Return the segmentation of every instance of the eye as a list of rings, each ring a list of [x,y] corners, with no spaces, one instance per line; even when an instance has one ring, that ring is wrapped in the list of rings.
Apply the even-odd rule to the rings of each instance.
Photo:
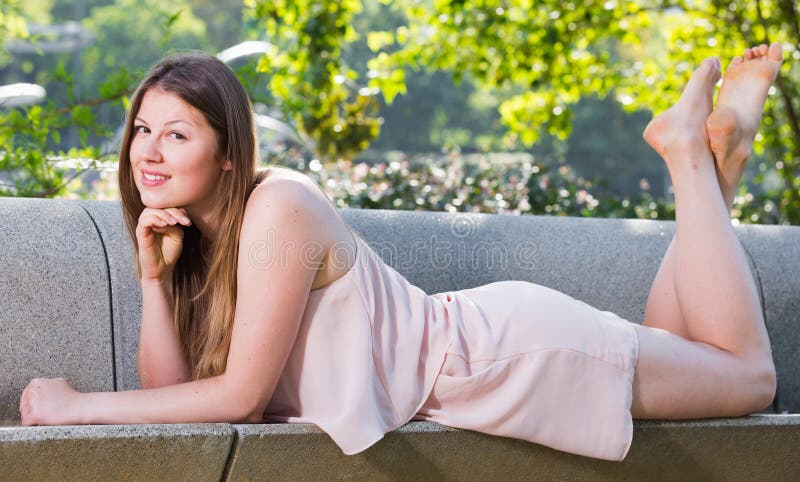
[[[179,132],[175,131],[171,131],[169,135],[174,139],[180,141],[186,140],[187,139],[184,135]]]
[[[137,134],[145,134],[150,132],[149,128],[145,126],[141,125],[136,125],[138,126],[134,126],[134,132]]]

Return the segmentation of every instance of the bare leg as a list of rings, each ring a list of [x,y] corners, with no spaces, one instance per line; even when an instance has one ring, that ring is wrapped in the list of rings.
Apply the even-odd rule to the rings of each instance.
[[[715,158],[717,176],[723,198],[729,210],[732,206],[736,190],[748,160],[753,140],[757,131],[763,106],[770,84],[774,81],[782,60],[781,44],[774,44],[770,47],[763,45],[746,50],[743,57],[734,58],[727,69],[717,101],[717,107],[706,120],[710,146]],[[678,306],[675,292],[673,275],[675,239],[673,239],[667,251],[654,281],[647,305],[645,319],[647,325],[668,330],[686,338],[690,338]]]
[[[694,73],[677,104],[653,120],[645,131],[644,138],[664,158],[673,181],[676,204],[676,234],[672,248],[675,297],[688,339],[666,330],[655,328],[645,319],[645,326],[635,326],[639,339],[639,357],[634,382],[633,416],[639,418],[688,418],[744,414],[761,409],[770,402],[775,390],[775,377],[768,339],[753,280],[742,248],[733,231],[719,184],[705,124],[711,109],[713,86],[719,75],[719,62],[708,58]]]

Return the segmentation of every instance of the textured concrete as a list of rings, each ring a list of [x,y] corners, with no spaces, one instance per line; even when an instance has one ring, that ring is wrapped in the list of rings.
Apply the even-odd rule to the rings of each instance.
[[[124,225],[120,203],[111,201],[80,201],[79,204],[89,213],[99,230],[107,256],[112,289],[112,307],[116,385],[116,390],[128,390],[140,388],[136,367],[136,356],[141,318],[141,290],[135,275],[132,244]]]
[[[797,480],[800,475],[800,459],[797,455],[800,444],[800,415],[760,415],[734,419],[723,419],[686,422],[635,422],[633,446],[622,463],[603,461],[569,454],[524,441],[453,429],[428,422],[412,422],[391,433],[371,448],[354,456],[345,456],[324,433],[312,425],[237,425],[238,439],[226,480],[233,481],[258,479],[269,480],[614,480]]]
[[[105,257],[99,235],[87,213],[77,204],[66,201],[0,198],[0,344],[2,356],[0,374],[0,419],[5,423],[19,422],[19,395],[31,378],[64,376],[80,391],[114,390],[111,334],[109,280]]]
[[[776,398],[778,412],[800,413],[800,227],[745,226],[740,229],[742,243],[754,261],[763,291],[765,314],[772,344],[778,379],[778,392]]]
[[[773,415],[686,422],[636,422],[632,449],[623,463],[605,462],[567,454],[522,441],[457,430],[425,422],[408,423],[362,454],[345,457],[325,433],[312,425],[193,425],[54,427],[15,427],[0,429],[0,473],[3,479],[203,479],[458,479],[653,479],[769,480],[799,480],[800,415]],[[135,364],[142,299],[134,274],[131,245],[123,226],[118,202],[62,201],[0,198],[0,341],[5,349],[0,364],[0,422],[18,424],[18,395],[30,378],[65,376],[81,391],[139,388]],[[548,286],[638,323],[642,321],[647,292],[674,230],[674,223],[666,222],[342,209],[343,216],[381,257],[428,293],[467,288],[504,279],[528,280]],[[800,227],[747,226],[736,229],[751,259],[770,333],[779,379],[777,411],[800,413],[800,275]]]
[[[0,428],[0,472],[3,481],[72,480],[163,480],[218,481],[222,476],[234,436],[234,429],[228,424],[193,424],[189,425],[128,425]]]

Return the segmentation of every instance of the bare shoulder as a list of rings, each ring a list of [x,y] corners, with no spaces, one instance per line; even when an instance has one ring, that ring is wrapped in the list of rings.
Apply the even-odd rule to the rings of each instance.
[[[350,230],[338,214],[335,206],[316,182],[303,173],[289,169],[272,166],[262,181],[253,191],[247,203],[244,220],[245,224],[261,224],[265,218],[275,219],[276,212],[288,222],[296,233],[297,241],[304,242],[311,240],[323,246],[324,256],[312,289],[323,286],[337,279],[349,270],[350,266],[341,263],[342,253],[337,253],[332,257],[332,251],[348,247],[346,258],[351,258],[356,249]],[[254,228],[258,230],[264,226],[245,226],[241,227],[243,233]],[[340,260],[335,263],[333,258]]]
[[[250,195],[245,210],[254,210],[300,208],[309,216],[319,215],[326,218],[330,213],[330,209],[334,207],[331,202],[315,181],[299,171],[272,165],[265,174],[263,179]]]
[[[308,209],[318,208],[323,204],[317,195],[313,181],[302,173],[288,169],[271,167],[265,175],[262,181],[253,190],[248,200],[246,209],[261,209],[267,206],[280,207],[287,207],[292,203],[301,203]]]

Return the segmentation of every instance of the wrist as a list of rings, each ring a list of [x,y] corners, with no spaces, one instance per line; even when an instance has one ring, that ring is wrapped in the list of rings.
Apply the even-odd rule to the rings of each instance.
[[[92,406],[95,401],[97,393],[83,393],[79,392],[76,394],[75,413],[76,423],[82,425],[88,425],[93,423],[93,415],[95,411]]]
[[[160,277],[150,278],[141,278],[141,284],[142,288],[148,287],[152,287],[165,288],[171,287],[172,283],[172,276],[170,273],[169,275]]]

